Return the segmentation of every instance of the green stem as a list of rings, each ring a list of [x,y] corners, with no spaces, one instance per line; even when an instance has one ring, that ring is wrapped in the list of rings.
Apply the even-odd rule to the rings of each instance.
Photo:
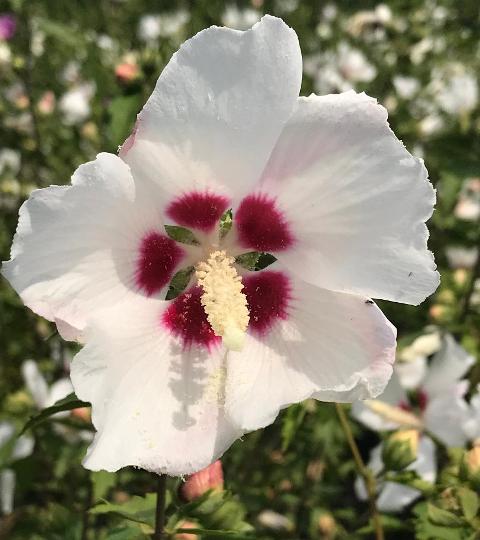
[[[157,502],[156,506],[155,527],[155,531],[152,537],[153,540],[161,540],[165,538],[165,533],[164,529],[165,523],[165,509],[166,491],[167,475],[159,475],[157,482]]]
[[[379,513],[376,504],[376,480],[374,475],[372,472],[364,463],[357,445],[354,438],[345,412],[341,404],[335,403],[336,410],[345,435],[354,459],[358,472],[364,479],[368,495],[370,507],[375,533],[376,540],[384,540],[384,534]]]

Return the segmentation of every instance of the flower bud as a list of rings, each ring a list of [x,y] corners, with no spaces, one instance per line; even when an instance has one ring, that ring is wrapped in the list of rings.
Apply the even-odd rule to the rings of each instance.
[[[200,471],[189,476],[188,478],[181,488],[181,496],[187,501],[191,501],[201,496],[209,490],[223,490],[224,483],[222,466],[220,460],[217,461]]]
[[[480,489],[480,446],[474,446],[473,448],[465,453],[461,467],[461,474],[465,479],[469,480],[476,489]]]
[[[334,539],[337,527],[334,517],[328,513],[322,513],[318,519],[318,528],[322,535],[322,538],[327,539]]]
[[[397,471],[403,470],[417,459],[418,449],[419,432],[413,429],[398,431],[389,436],[383,445],[382,454],[382,458],[385,465],[388,470]]]
[[[198,535],[192,533],[180,532],[181,533],[176,533],[173,537],[174,540],[198,540]],[[199,529],[198,525],[190,521],[183,521],[178,524],[177,529]]]

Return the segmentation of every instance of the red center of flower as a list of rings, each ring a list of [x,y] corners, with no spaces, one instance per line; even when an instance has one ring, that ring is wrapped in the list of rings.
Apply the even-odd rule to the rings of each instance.
[[[269,331],[277,320],[287,318],[288,305],[291,298],[291,287],[288,277],[281,272],[264,270],[247,276],[243,281],[244,285],[244,292],[246,296],[250,315],[249,328],[253,333],[264,335]]]
[[[143,238],[140,245],[139,254],[137,261],[135,278],[137,286],[149,296],[161,290],[171,279],[175,268],[180,261],[184,257],[184,252],[175,241],[166,236],[154,231],[146,234]]]
[[[217,225],[221,217],[228,208],[229,204],[229,200],[225,197],[207,192],[198,192],[194,191],[183,195],[171,203],[167,208],[166,212],[167,216],[179,225],[201,230],[207,232]]]
[[[294,238],[282,213],[277,207],[274,199],[264,194],[253,194],[244,198],[234,215],[234,219],[238,232],[240,242],[244,247],[264,252],[272,252],[285,250],[293,244]]]
[[[184,348],[188,348],[193,345],[202,346],[209,349],[219,342],[220,338],[215,335],[207,319],[207,316],[201,302],[202,288],[195,286],[174,299],[162,315],[162,322],[170,332],[181,340]]]

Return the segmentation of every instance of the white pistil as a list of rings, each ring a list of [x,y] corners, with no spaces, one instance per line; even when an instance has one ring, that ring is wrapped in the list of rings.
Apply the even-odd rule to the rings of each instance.
[[[243,348],[246,330],[249,322],[249,314],[246,297],[244,293],[241,278],[234,267],[234,258],[227,256],[226,251],[216,251],[211,253],[207,261],[202,261],[196,265],[196,276],[199,284],[203,290],[201,301],[207,315],[207,319],[216,335],[222,337],[224,345],[230,350],[239,351]]]

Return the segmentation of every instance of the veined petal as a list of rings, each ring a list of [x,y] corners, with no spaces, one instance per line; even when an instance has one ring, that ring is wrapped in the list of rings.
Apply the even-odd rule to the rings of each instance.
[[[278,252],[278,258],[301,277],[324,288],[417,305],[437,288],[439,281],[432,255],[427,249],[428,232],[424,222],[432,215],[435,196],[422,161],[411,156],[389,128],[386,110],[365,94],[356,94],[352,91],[344,94],[299,98],[296,110],[282,133],[263,175],[261,190],[272,193],[296,241],[290,249]]]
[[[294,31],[279,19],[267,15],[249,30],[242,32],[226,28],[212,27],[201,32],[183,44],[162,73],[151,96],[139,116],[135,131],[121,150],[120,155],[131,167],[135,178],[161,184],[167,204],[172,197],[193,189],[201,191],[214,187],[216,192],[222,185],[229,195],[244,195],[259,178],[282,129],[294,108],[301,84],[302,64],[298,39]]]
[[[87,328],[87,346],[73,359],[71,375],[77,397],[92,403],[92,418],[97,433],[83,464],[89,469],[115,471],[124,466],[132,465],[160,473],[179,475],[195,472],[207,466],[220,456],[242,432],[225,418],[223,410],[225,367],[222,348],[213,346],[210,350],[196,346],[184,348],[184,342],[164,327],[162,317],[168,303],[160,300],[133,295],[129,299],[99,314],[92,321],[91,330]]]
[[[154,293],[165,286],[174,270],[174,263],[166,274],[165,248],[158,256],[155,243],[143,250],[144,244],[152,234],[164,238],[163,226],[155,202],[155,194],[148,190],[150,186],[135,186],[128,167],[121,159],[113,155],[104,153],[98,155],[96,160],[80,166],[73,176],[71,186],[55,186],[35,191],[21,208],[19,222],[11,253],[11,260],[3,264],[2,272],[21,296],[24,303],[41,316],[53,321],[59,321],[65,337],[76,338],[84,326],[86,317],[107,305],[113,305],[131,290],[141,290],[143,294],[151,294],[150,283],[139,271],[144,267],[159,266],[153,286]]]
[[[324,290],[292,277],[288,273],[272,270],[271,274],[280,274],[290,281],[289,298],[285,306],[268,298],[276,317],[265,325],[254,325],[241,352],[228,351],[225,404],[227,413],[243,430],[253,430],[269,424],[274,420],[280,409],[309,397],[327,401],[339,400],[346,401],[376,396],[381,393],[391,376],[395,350],[395,330],[376,305],[365,298]],[[262,300],[246,292],[252,320],[252,304],[255,308],[253,320],[270,314],[262,309]],[[272,288],[258,286],[257,294],[269,296],[276,285],[272,280]]]

